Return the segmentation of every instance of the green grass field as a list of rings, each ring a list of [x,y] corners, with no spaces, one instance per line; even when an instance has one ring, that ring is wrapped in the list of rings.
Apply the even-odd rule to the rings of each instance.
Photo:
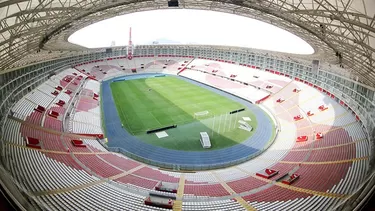
[[[132,134],[140,138],[141,140],[151,144],[171,149],[194,151],[208,150],[202,148],[199,139],[199,132],[207,132],[211,140],[211,149],[218,149],[235,145],[247,139],[254,132],[249,132],[238,128],[238,120],[245,116],[253,120],[249,123],[256,131],[257,123],[255,117],[249,109],[229,116],[228,112],[245,107],[241,104],[218,94],[175,77],[166,77],[156,77],[116,82],[111,83],[112,92],[119,116],[125,128]],[[147,129],[148,130],[167,126],[177,124],[177,128],[166,130],[169,137],[159,138],[154,134],[146,134]],[[208,111],[207,115],[196,117],[194,113]]]

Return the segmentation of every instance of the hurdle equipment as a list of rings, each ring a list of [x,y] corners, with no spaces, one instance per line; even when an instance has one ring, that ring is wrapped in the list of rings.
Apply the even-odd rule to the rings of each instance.
[[[153,129],[146,131],[147,134],[159,132],[164,130],[173,129],[171,128],[175,128],[178,126],[175,124],[173,125],[172,125],[164,127]]]
[[[232,114],[240,112],[245,111],[245,108],[241,108],[243,109],[234,110],[228,113],[231,114]]]

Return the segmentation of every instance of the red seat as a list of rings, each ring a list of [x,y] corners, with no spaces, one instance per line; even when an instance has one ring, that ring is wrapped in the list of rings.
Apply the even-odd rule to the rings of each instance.
[[[303,119],[304,117],[300,115],[298,115],[294,117],[294,120],[297,121]]]
[[[58,91],[54,90],[54,92],[51,92],[51,94],[56,96],[60,93]]]
[[[292,90],[294,91],[293,92],[297,93],[301,91],[300,89],[296,88]]]
[[[321,111],[323,111],[329,108],[324,105],[322,105],[317,108]]]
[[[56,90],[61,91],[63,88],[60,86],[55,87]]]
[[[61,100],[59,100],[56,104],[60,106],[63,106],[65,103],[65,101]]]
[[[313,112],[309,111],[307,113],[308,116],[313,116],[315,114]]]
[[[50,116],[56,118],[59,116],[59,113],[58,113],[54,111],[51,111],[47,114]]]
[[[284,102],[284,99],[283,98],[279,98],[279,100],[278,98],[276,102],[280,103]]]
[[[308,136],[298,136],[296,141],[299,142],[304,142],[308,140]]]
[[[323,134],[321,132],[317,132],[319,133],[316,133],[316,139],[318,140],[323,138]]]
[[[45,107],[44,107],[40,105],[38,105],[37,108],[33,109],[41,113],[45,111]]]

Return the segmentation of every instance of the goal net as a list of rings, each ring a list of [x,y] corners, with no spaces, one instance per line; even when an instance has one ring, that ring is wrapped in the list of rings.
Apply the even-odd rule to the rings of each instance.
[[[196,119],[204,117],[208,115],[210,113],[207,111],[200,111],[202,112],[198,112],[194,113],[194,118],[196,118]]]

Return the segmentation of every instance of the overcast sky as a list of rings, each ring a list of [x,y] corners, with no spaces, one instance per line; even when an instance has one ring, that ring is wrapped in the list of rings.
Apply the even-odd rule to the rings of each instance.
[[[220,45],[247,47],[277,51],[292,53],[311,54],[313,50],[310,45],[298,37],[286,31],[269,24],[264,23],[259,21],[231,14],[209,11],[177,9],[168,9],[134,13],[105,20],[91,25],[76,32],[69,37],[68,41],[90,48],[109,47],[114,40],[116,46],[120,46],[127,45],[129,36],[129,28],[132,27],[132,40],[135,45],[150,44],[156,40],[160,40],[160,44],[167,42],[172,42],[180,44],[197,44]]]

